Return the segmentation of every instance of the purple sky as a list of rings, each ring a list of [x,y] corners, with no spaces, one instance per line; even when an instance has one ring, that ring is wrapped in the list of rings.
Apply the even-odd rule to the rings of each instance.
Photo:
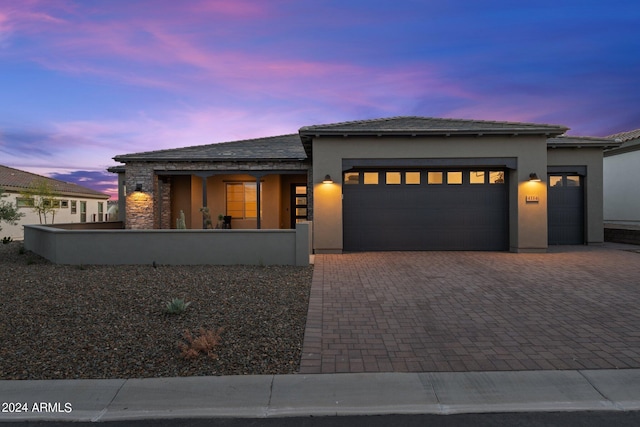
[[[524,2],[509,0],[179,0],[0,0],[0,164],[47,175],[115,194],[115,176],[104,171],[114,155],[290,133],[306,125],[403,115],[553,123],[571,127],[570,135],[600,136],[640,128],[640,3],[636,0],[531,0]]]

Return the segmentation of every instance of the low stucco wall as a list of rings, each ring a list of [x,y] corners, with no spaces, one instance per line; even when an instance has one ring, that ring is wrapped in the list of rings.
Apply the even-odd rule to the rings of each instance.
[[[604,229],[604,240],[607,242],[623,243],[628,244],[640,245],[640,224],[605,224]]]
[[[107,222],[78,223],[53,224],[49,226],[51,227],[68,230],[104,230],[111,229],[115,230],[120,229],[125,229],[123,221],[109,221]]]
[[[110,265],[143,264],[196,265],[202,264],[217,265],[291,265],[304,266],[309,264],[309,224],[302,223],[294,230],[67,230],[53,226],[30,225],[25,227],[25,248],[57,264],[105,264]]]

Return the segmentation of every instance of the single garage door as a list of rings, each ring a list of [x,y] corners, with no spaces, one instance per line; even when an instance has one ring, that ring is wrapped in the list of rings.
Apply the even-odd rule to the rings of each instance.
[[[548,243],[551,245],[561,245],[584,244],[584,187],[583,177],[574,173],[550,173],[548,176]]]
[[[344,173],[343,198],[343,243],[345,251],[414,250],[508,250],[508,186],[506,182],[506,169],[475,168],[406,170],[393,169],[353,169]]]

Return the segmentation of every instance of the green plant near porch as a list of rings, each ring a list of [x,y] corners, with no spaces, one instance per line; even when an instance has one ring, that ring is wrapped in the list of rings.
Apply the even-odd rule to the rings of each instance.
[[[205,229],[212,229],[213,227],[210,211],[208,207],[203,207],[199,210],[203,213],[203,224]]]

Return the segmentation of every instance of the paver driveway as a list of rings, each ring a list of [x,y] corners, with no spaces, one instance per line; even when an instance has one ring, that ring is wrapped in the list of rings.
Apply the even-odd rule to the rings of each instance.
[[[640,254],[609,247],[555,247],[545,254],[522,254],[487,252],[389,252],[317,255],[301,364],[301,373],[514,370],[627,368],[640,368]]]

